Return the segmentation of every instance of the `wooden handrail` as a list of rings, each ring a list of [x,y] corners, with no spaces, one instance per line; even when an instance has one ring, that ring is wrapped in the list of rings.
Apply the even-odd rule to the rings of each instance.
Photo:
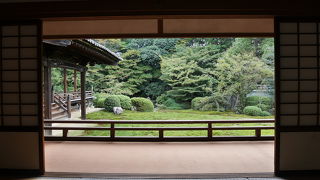
[[[44,122],[47,123],[68,123],[95,124],[113,123],[120,124],[187,124],[192,123],[190,124],[205,123],[254,123],[275,123],[274,119],[246,119],[244,120],[240,119],[228,120],[55,120],[45,119]]]
[[[116,137],[116,131],[142,131],[140,130],[158,131],[159,133],[158,137],[153,137],[155,141],[166,141],[172,137],[164,137],[164,131],[174,131],[197,130],[203,130],[208,132],[207,137],[186,137],[175,137],[175,140],[179,141],[179,139],[184,141],[189,140],[196,140],[194,139],[204,140],[200,138],[204,138],[208,140],[219,140],[219,136],[212,136],[212,131],[217,130],[255,130],[255,136],[242,136],[236,137],[230,136],[230,138],[224,137],[221,139],[230,140],[271,140],[275,137],[271,136],[261,136],[261,130],[267,130],[274,129],[274,126],[212,126],[215,124],[230,124],[253,123],[275,123],[274,119],[238,119],[234,120],[45,120],[44,123],[61,124],[69,123],[78,124],[110,124],[110,127],[81,127],[73,126],[75,127],[62,126],[58,127],[52,126],[45,126],[44,129],[47,130],[63,130],[63,136],[61,137],[46,136],[46,140],[101,140],[101,137],[97,138],[93,137],[68,137],[68,130],[93,130],[110,131],[110,136],[105,139],[106,140],[120,141],[125,139],[122,137]],[[207,124],[207,127],[116,127],[115,124]],[[133,136],[125,138],[126,141],[132,140],[135,141],[142,141],[146,140],[150,141],[150,137],[140,137],[138,138]]]

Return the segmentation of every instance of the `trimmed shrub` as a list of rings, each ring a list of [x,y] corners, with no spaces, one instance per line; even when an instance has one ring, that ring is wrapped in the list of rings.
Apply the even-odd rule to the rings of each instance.
[[[262,111],[268,111],[272,108],[268,105],[264,104],[259,104],[255,106],[259,107]]]
[[[270,116],[272,114],[266,111],[262,111],[260,115],[261,116]]]
[[[115,95],[109,95],[111,96],[107,96],[104,102],[104,107],[107,111],[112,112],[113,112],[113,107],[121,107],[121,104],[119,98]]]
[[[130,110],[132,109],[132,103],[130,97],[123,95],[116,95],[120,101],[121,106],[123,109]]]
[[[137,111],[146,112],[153,112],[154,110],[154,106],[151,100],[146,98],[138,97],[133,97],[135,98],[131,98],[131,101],[133,106]]]
[[[98,100],[97,98],[94,104],[94,107],[99,108],[104,108],[104,103],[106,98],[99,98]]]
[[[191,104],[191,108],[194,110],[201,110],[201,109],[203,105],[203,101],[206,99],[203,97],[197,97],[193,99],[192,98]]]
[[[95,99],[94,97],[93,102],[94,107],[99,108],[104,108],[104,102],[106,98],[108,95],[105,93],[96,93],[98,94],[94,94]]]
[[[244,114],[252,116],[258,116],[262,114],[262,111],[259,107],[255,106],[246,106],[243,111]]]

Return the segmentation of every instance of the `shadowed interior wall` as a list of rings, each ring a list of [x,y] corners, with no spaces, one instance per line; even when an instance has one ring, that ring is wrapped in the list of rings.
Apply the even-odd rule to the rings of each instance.
[[[278,121],[277,128],[277,145],[279,161],[278,169],[282,171],[303,170],[320,170],[320,157],[318,153],[320,152],[320,134],[318,130],[320,125],[319,115],[320,111],[319,102],[319,79],[319,21],[314,19],[313,20],[302,18],[298,19],[290,18],[280,18],[277,22],[276,60],[277,92],[277,102],[278,106],[277,117]]]
[[[1,146],[0,151],[0,169],[14,169],[35,170],[39,171],[42,167],[41,156],[43,154],[42,143],[42,108],[41,104],[42,100],[41,80],[41,26],[40,22],[13,22],[11,23],[4,23],[0,24],[0,88],[0,142]]]

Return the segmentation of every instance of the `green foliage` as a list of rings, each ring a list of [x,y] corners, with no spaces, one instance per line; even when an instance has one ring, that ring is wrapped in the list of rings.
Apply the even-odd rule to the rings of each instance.
[[[268,105],[264,104],[258,104],[255,106],[259,107],[262,111],[268,111],[272,108]]]
[[[120,101],[121,106],[123,109],[130,110],[132,109],[132,103],[130,97],[123,95],[116,95]]]
[[[217,82],[217,87],[216,89],[217,93],[228,99],[229,108],[234,111],[241,112],[245,105],[245,101],[246,95],[256,89],[258,84],[262,84],[268,78],[273,77],[273,72],[267,67],[265,63],[258,58],[252,53],[246,53],[234,55],[232,49],[219,59],[214,72]]]
[[[132,104],[134,108],[138,111],[145,112],[153,112],[154,110],[154,106],[151,100],[146,98],[136,97],[132,98],[131,97]]]
[[[167,91],[167,87],[166,83],[160,80],[159,81],[153,82],[147,83],[149,84],[144,85],[140,88],[141,92],[139,94],[144,97],[148,97],[152,100],[156,100],[161,94],[165,93],[166,89]]]
[[[184,104],[177,103],[176,101],[165,94],[160,95],[162,96],[158,96],[157,100],[156,98],[157,107],[163,109],[168,109],[175,110],[184,109],[186,108]]]
[[[270,115],[272,114],[267,111],[262,111],[260,115],[261,116],[272,116]]]
[[[106,106],[104,106],[107,111],[112,112],[113,112],[113,107],[121,107],[121,103],[118,97],[119,96],[114,95],[110,95],[106,97],[104,104]]]
[[[206,97],[198,97],[194,98],[191,102],[191,105],[192,109],[196,110],[205,111],[224,111],[225,109],[223,107],[223,103],[219,97],[217,96],[210,96]]]
[[[254,106],[260,104],[264,104],[270,106],[272,106],[273,102],[273,99],[271,97],[261,96],[250,96],[246,98],[246,105],[249,106]]]
[[[110,94],[121,94],[133,97],[143,97],[148,98],[154,101],[164,93],[167,97],[162,103],[157,102],[157,107],[163,107],[167,109],[177,109],[190,107],[191,100],[197,97],[206,97],[199,110],[231,110],[235,112],[241,112],[245,106],[252,105],[258,106],[265,110],[271,112],[272,107],[272,103],[266,102],[255,104],[246,104],[246,96],[258,87],[267,87],[270,94],[274,93],[273,75],[274,47],[274,42],[273,38],[158,38],[152,39],[148,38],[144,39],[99,39],[95,40],[121,56],[123,60],[116,66],[97,64],[93,66],[88,66],[86,86],[87,90],[93,88],[94,92]],[[52,68],[52,80],[55,92],[63,92],[62,74],[63,73],[61,68]],[[73,70],[67,70],[68,87],[68,91],[73,91]],[[101,98],[96,98],[94,104],[100,107],[103,101]],[[77,76],[78,85],[80,85],[80,72]],[[268,110],[264,105],[271,106]]]
[[[191,108],[194,110],[200,110],[202,107],[203,102],[205,98],[203,97],[197,97],[193,99],[192,98],[191,104]]]
[[[210,70],[202,67],[198,63],[198,57],[202,55],[196,49],[188,48],[184,48],[184,50],[179,51],[179,53],[171,57],[167,57],[162,59],[161,70],[162,74],[161,79],[168,84],[170,88],[167,92],[167,94],[178,102],[186,103],[186,102],[190,103],[193,98],[198,97],[206,96],[212,93],[213,89],[213,80],[212,75]]]
[[[259,107],[255,106],[247,106],[243,109],[243,113],[247,115],[254,116],[260,116],[262,113],[262,111]]]
[[[97,93],[93,95],[95,96],[93,97],[95,97],[93,101],[94,108],[95,107],[100,108],[104,108],[104,102],[106,98],[108,95],[104,93]]]

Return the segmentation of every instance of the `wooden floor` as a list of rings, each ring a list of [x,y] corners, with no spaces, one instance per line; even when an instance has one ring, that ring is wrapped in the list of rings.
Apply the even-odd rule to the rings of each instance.
[[[201,174],[224,173],[272,173],[274,161],[274,143],[269,140],[264,142],[209,142],[167,143],[149,143],[151,142],[141,143],[134,142],[126,143],[94,142],[45,142],[45,148],[46,172],[52,172],[85,173],[136,174]]]

